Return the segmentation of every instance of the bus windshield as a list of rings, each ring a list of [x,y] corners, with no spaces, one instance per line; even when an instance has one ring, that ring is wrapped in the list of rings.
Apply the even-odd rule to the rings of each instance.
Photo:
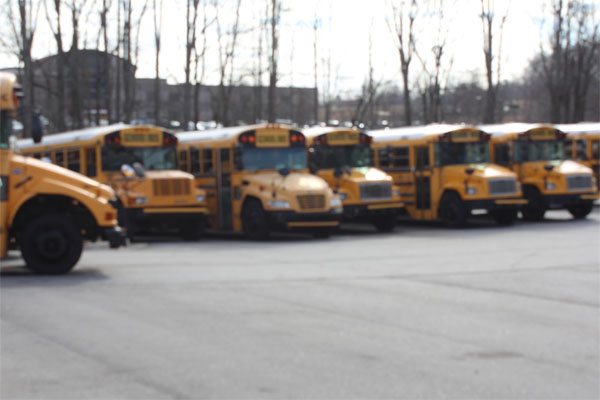
[[[166,148],[156,147],[108,147],[106,146],[102,148],[102,168],[106,171],[119,171],[124,163],[131,165],[136,162],[140,163],[146,170],[168,170],[177,169],[175,148],[171,147]]]
[[[332,169],[346,167],[365,167],[372,166],[373,159],[371,149],[366,146],[347,145],[349,146],[320,146],[309,148],[311,167],[317,170],[324,169]]]
[[[518,161],[524,162],[531,161],[539,161],[562,160],[566,159],[565,144],[563,140],[522,140],[517,142],[516,154],[518,155]]]
[[[10,111],[6,110],[2,110],[0,113],[0,148],[9,148],[9,138],[11,131],[12,126],[11,125]]]
[[[440,143],[440,157],[441,165],[469,164],[478,163],[490,163],[489,142],[467,142],[465,143]]]
[[[286,148],[245,148],[241,149],[241,165],[237,168],[250,171],[265,170],[280,170],[286,168],[291,170],[302,169],[306,168],[306,151],[304,147],[290,147]]]

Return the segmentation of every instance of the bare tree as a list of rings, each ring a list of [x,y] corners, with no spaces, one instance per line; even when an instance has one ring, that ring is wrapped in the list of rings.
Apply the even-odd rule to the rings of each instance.
[[[412,124],[412,118],[410,100],[410,95],[409,70],[415,48],[414,22],[417,16],[417,9],[418,7],[417,0],[400,0],[398,4],[392,0],[391,4],[392,10],[393,28],[391,28],[388,20],[388,26],[393,33],[396,40],[396,45],[400,59],[400,69],[402,73],[402,82],[404,86],[404,122],[407,126]]]
[[[161,39],[163,1],[161,0],[153,0],[153,14],[154,32],[155,54],[155,70],[154,93],[154,120],[156,124],[160,124],[160,67],[159,63],[160,59]]]
[[[187,131],[187,126],[190,119],[190,104],[191,82],[192,61],[193,51],[196,45],[196,23],[198,15],[198,8],[200,0],[186,0],[186,32],[185,55],[185,63],[184,67],[185,77],[183,99],[182,127]]]
[[[52,0],[54,13],[51,16],[49,0],[44,0],[44,6],[48,25],[55,39],[57,48],[57,59],[55,63],[56,85],[56,96],[57,100],[55,104],[55,109],[52,113],[52,119],[55,126],[58,131],[62,131],[66,130],[65,119],[65,74],[64,67],[66,63],[66,56],[64,50],[61,20],[62,0]]]
[[[109,49],[108,28],[108,14],[111,8],[112,0],[102,0],[102,5],[99,12],[101,25],[101,31],[104,49],[103,60],[102,79],[104,83],[103,98],[103,104],[106,110],[108,120],[112,123],[111,116],[111,98],[112,100],[111,91],[111,57]]]
[[[318,86],[318,29],[320,25],[320,20],[317,13],[318,3],[315,9],[313,28],[313,33],[314,37],[313,46],[314,68],[314,89],[313,110],[313,114],[314,122],[316,125],[319,121],[319,109]]]
[[[356,106],[352,119],[353,124],[357,126],[361,123],[366,122],[367,127],[372,127],[375,123],[375,114],[374,110],[376,98],[382,81],[376,81],[375,76],[373,62],[373,45],[372,34],[369,32],[368,65],[368,73],[362,88],[362,93]]]
[[[202,28],[199,33],[202,37],[202,48],[199,52],[197,46],[194,47],[194,82],[193,109],[193,116],[194,126],[196,126],[199,120],[200,104],[199,106],[200,93],[205,74],[206,68],[207,33],[207,30],[214,20],[209,22],[207,14],[206,3],[204,0],[202,4],[203,10],[203,17]]]
[[[598,53],[599,47],[598,24],[594,19],[594,9],[592,5],[576,0],[556,0],[552,3],[553,23],[550,54],[547,55],[542,43],[540,51],[541,60],[546,86],[550,99],[550,121],[555,122],[575,122],[583,119],[587,94],[594,72],[598,72]]]
[[[495,13],[494,4],[487,0],[481,0],[481,12],[480,16],[482,24],[483,42],[484,42],[483,49],[485,59],[487,88],[483,120],[484,123],[494,123],[496,119],[496,105],[501,73],[501,61],[502,39],[504,27],[510,7],[510,0],[504,14],[501,19],[499,26],[495,27],[494,22]],[[496,59],[495,78],[494,77],[494,54],[495,52],[493,40],[496,32],[499,35]]]
[[[277,107],[276,91],[278,79],[278,66],[279,34],[279,27],[281,16],[281,0],[270,0],[270,15],[269,19],[270,35],[269,69],[269,80],[268,103],[268,122],[275,122],[277,115]]]
[[[230,125],[230,110],[229,108],[231,95],[233,87],[234,71],[234,65],[239,28],[241,0],[237,0],[236,3],[234,23],[227,28],[225,33],[223,32],[218,11],[216,17],[217,39],[219,59],[219,83],[217,91],[217,107],[216,120],[222,123],[226,126]]]

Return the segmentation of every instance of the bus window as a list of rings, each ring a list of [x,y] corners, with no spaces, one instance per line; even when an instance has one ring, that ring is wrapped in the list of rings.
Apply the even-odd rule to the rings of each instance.
[[[64,154],[63,150],[57,150],[55,156],[55,163],[60,166],[64,167]]]
[[[404,168],[409,167],[409,147],[398,147],[391,150],[389,156],[391,168]]]
[[[568,140],[565,144],[565,148],[566,158],[569,159],[577,159],[578,154],[573,154],[573,142],[572,140]],[[579,146],[574,146],[577,147]]]
[[[594,160],[599,160],[600,158],[600,142],[599,140],[595,140],[591,142],[592,146],[592,156]]]
[[[213,167],[212,150],[210,149],[203,149],[202,152],[202,172],[204,173],[208,173],[213,171]]]
[[[93,177],[97,176],[96,163],[96,149],[94,148],[90,148],[86,149],[86,172],[87,176],[92,177]]]
[[[220,167],[221,173],[227,173],[231,172],[230,163],[230,153],[229,149],[219,149],[221,157],[221,163]]]
[[[197,148],[191,147],[190,148],[190,172],[193,173],[197,173],[201,170],[200,169],[199,150]]]
[[[188,159],[188,155],[187,150],[184,149],[179,151],[179,167],[180,169],[185,171],[189,171]]]
[[[494,162],[499,165],[507,166],[510,162],[510,154],[509,147],[508,143],[504,144],[496,144],[494,147],[495,154],[495,158]]]
[[[72,149],[67,151],[67,168],[73,171],[78,172],[80,171],[80,157],[79,150],[77,149]]]
[[[584,140],[578,140],[576,144],[576,154],[575,159],[580,160],[587,160],[587,151],[586,146],[587,142]],[[567,151],[567,155],[569,155],[570,154],[568,150]],[[571,144],[571,141],[566,142]]]
[[[41,159],[41,153],[35,153],[34,152],[33,157],[37,159]]]
[[[418,168],[420,169],[425,168],[429,168],[430,166],[429,153],[429,149],[426,145],[421,147],[415,147],[416,155],[415,153],[417,169]]]

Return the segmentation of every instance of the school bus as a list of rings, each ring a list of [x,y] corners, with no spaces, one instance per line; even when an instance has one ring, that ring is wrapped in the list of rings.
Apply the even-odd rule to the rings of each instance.
[[[177,234],[188,240],[194,240],[201,237],[206,223],[207,205],[205,191],[194,186],[193,175],[177,170],[177,160],[176,151],[177,139],[174,134],[159,127],[144,125],[115,124],[115,125],[95,127],[74,131],[45,136],[41,143],[36,144],[30,139],[18,140],[18,147],[23,154],[50,161],[56,164],[85,175],[100,182],[108,184],[116,191],[118,199],[118,217],[120,225],[124,227],[128,237],[132,238],[146,233]]]
[[[207,191],[209,211],[209,226],[215,230],[242,232],[249,239],[266,239],[270,231],[303,231],[312,233],[315,237],[327,237],[340,224],[342,205],[339,195],[335,195],[324,180],[308,173],[304,134],[290,127],[276,124],[233,127],[212,130],[178,133],[180,167],[194,174],[198,185]]]
[[[524,220],[542,220],[547,209],[567,209],[575,219],[585,218],[593,209],[593,202],[597,197],[597,188],[592,175],[592,170],[579,162],[567,160],[565,148],[568,141],[565,133],[551,125],[516,123],[485,125],[479,128],[492,134],[492,156],[494,161],[511,169],[517,174],[523,186],[523,193],[528,202],[521,210]]]
[[[111,204],[114,200],[114,191],[109,187],[73,172],[32,158],[14,154],[9,147],[9,140],[12,130],[12,116],[18,105],[19,89],[14,75],[0,72],[0,258],[5,258],[11,249],[20,249],[27,267],[38,273],[49,274],[61,274],[70,271],[78,261],[82,252],[84,240],[106,239],[112,248],[118,247],[125,242],[118,229],[116,211]]]
[[[573,124],[561,124],[554,126],[558,129],[564,132],[568,135],[566,145],[566,155],[568,159],[576,160],[581,163],[589,167],[593,170],[596,180],[596,186],[600,189],[600,123],[596,122],[584,122]]]
[[[396,218],[398,211],[404,207],[398,188],[393,186],[392,177],[378,168],[373,168],[373,152],[370,146],[372,140],[370,136],[355,129],[343,128],[316,127],[303,130],[306,140],[309,171],[326,181],[335,193],[339,194],[343,204],[343,220],[370,221],[380,232],[390,231],[396,226]]]
[[[465,225],[469,216],[474,212],[488,212],[498,224],[509,225],[516,219],[519,207],[525,203],[515,173],[503,167],[492,164],[490,160],[489,143],[490,135],[473,126],[440,124],[434,125],[378,130],[368,132],[373,138],[372,146],[375,151],[375,165],[387,172],[393,177],[395,184],[401,188],[401,195],[408,213],[414,220],[433,220],[440,219],[447,227],[457,227]]]

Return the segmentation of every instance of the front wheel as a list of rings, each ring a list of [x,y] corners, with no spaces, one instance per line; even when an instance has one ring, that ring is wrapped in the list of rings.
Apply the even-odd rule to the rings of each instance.
[[[76,225],[65,217],[53,214],[47,214],[39,217],[28,224],[20,236],[19,241],[22,255],[26,262],[27,267],[38,273],[55,275],[67,273],[73,268],[80,258],[83,248],[83,238]]]
[[[380,232],[390,232],[395,228],[396,224],[396,218],[395,214],[385,214],[383,215],[379,215],[375,217],[372,222],[376,229]]]
[[[512,225],[517,218],[518,210],[507,209],[509,210],[495,210],[491,213],[493,218],[498,225],[505,226]]]
[[[244,206],[242,212],[242,225],[244,234],[248,239],[255,240],[263,240],[269,237],[269,232],[266,215],[260,202],[256,200],[249,200]]]
[[[440,216],[445,226],[452,228],[461,227],[466,224],[467,212],[463,200],[455,193],[448,193],[443,196],[440,207]]]
[[[583,203],[574,205],[567,207],[567,209],[572,215],[575,219],[581,219],[585,218],[589,214],[590,214],[593,208],[593,202],[585,202],[587,203]]]
[[[539,221],[543,219],[546,211],[546,206],[544,202],[543,198],[539,191],[536,188],[528,187],[523,189],[524,198],[528,200],[528,203],[522,207],[521,211],[524,220],[531,221]]]

